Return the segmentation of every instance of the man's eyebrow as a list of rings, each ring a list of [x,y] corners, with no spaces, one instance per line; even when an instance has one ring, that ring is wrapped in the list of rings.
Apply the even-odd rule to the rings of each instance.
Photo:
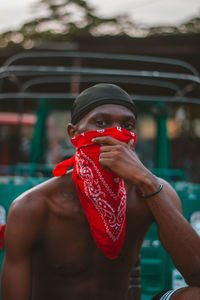
[[[110,114],[108,113],[99,112],[94,112],[91,116],[91,117],[95,117],[98,116],[96,117],[101,116],[106,116]]]
[[[90,117],[91,119],[96,118],[109,118],[110,117],[110,113],[108,112],[109,113],[103,112],[94,112],[93,115],[92,113]]]
[[[102,117],[111,117],[109,116],[113,115],[108,112],[94,112],[91,116],[91,118]],[[123,118],[127,120],[134,120],[135,122],[135,118],[134,114],[130,114],[132,113],[123,115],[122,118]]]
[[[125,116],[123,117],[127,120],[131,120],[136,121],[135,116],[133,115],[127,115],[129,116]]]

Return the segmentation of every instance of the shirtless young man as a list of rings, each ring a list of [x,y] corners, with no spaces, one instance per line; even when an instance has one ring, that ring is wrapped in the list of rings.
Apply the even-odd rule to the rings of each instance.
[[[110,136],[101,136],[93,139],[93,143],[100,146],[99,164],[108,171],[112,171],[124,180],[127,194],[126,209],[126,232],[122,247],[118,256],[110,260],[99,248],[94,240],[88,220],[80,202],[76,186],[72,177],[72,170],[61,176],[57,176],[24,193],[13,202],[8,215],[5,242],[6,251],[2,273],[2,300],[128,300],[128,285],[130,274],[137,260],[143,240],[148,229],[153,222],[157,223],[160,241],[171,257],[175,265],[184,277],[189,287],[178,290],[172,295],[159,296],[154,299],[187,300],[195,300],[200,299],[200,238],[182,215],[180,200],[171,186],[163,180],[155,176],[141,163],[132,146],[132,139],[127,144]],[[77,97],[72,113],[72,123],[68,125],[68,134],[72,138],[89,131],[116,127],[135,133],[136,113],[134,104],[130,104],[131,100],[127,93],[114,85],[100,84],[86,90]],[[154,193],[155,195],[143,198]]]

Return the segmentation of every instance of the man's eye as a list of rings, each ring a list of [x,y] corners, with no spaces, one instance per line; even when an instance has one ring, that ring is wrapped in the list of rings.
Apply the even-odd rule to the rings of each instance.
[[[122,127],[125,129],[129,130],[133,130],[134,128],[134,124],[133,123],[125,122]]]
[[[106,125],[105,121],[99,120],[97,120],[96,123],[97,126],[101,127]]]

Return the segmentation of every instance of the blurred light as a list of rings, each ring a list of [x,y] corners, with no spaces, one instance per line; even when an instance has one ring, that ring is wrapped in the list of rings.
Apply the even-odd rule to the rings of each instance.
[[[167,126],[168,134],[169,138],[176,138],[180,136],[181,134],[181,122],[174,119],[168,119],[167,122]]]
[[[200,211],[197,211],[195,212],[191,215],[190,220],[191,225],[195,231],[196,231],[199,236],[200,236]]]
[[[34,42],[32,40],[28,40],[23,43],[23,47],[26,49],[30,49],[34,46]]]
[[[196,137],[200,137],[200,119],[195,119],[193,122],[193,127],[194,133]]]
[[[6,222],[6,211],[4,207],[5,206],[0,205],[0,224],[5,224]]]

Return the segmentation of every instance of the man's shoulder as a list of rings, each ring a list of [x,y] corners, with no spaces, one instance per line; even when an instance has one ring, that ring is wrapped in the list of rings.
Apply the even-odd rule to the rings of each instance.
[[[58,192],[66,179],[63,175],[62,177],[54,178],[48,180],[23,193],[19,197],[14,200],[9,210],[6,227],[6,235],[5,233],[7,251],[13,247],[21,249],[28,249],[38,241],[43,235],[46,225],[51,207],[50,203],[52,198],[56,199]]]
[[[22,219],[24,223],[25,220],[29,221],[33,218],[31,217],[36,218],[42,217],[47,209],[47,196],[43,189],[43,185],[46,183],[43,183],[30,189],[26,191],[16,198],[12,203],[9,210],[8,217],[8,221],[12,219],[12,221],[16,219],[19,223]]]
[[[27,205],[34,204],[38,204],[42,203],[47,196],[48,185],[50,188],[51,184],[51,179],[50,179],[48,180],[36,185],[33,187],[27,190],[18,196],[12,203],[11,208],[14,207],[22,206],[23,207]],[[38,200],[40,199],[41,201]]]
[[[12,203],[8,213],[5,236],[6,244],[6,249],[12,254],[12,247],[19,247],[17,248],[22,249],[28,248],[37,240],[41,233],[47,214],[48,210],[47,205],[47,195],[45,191],[46,189],[45,185],[49,185],[50,183],[45,182],[38,185],[33,188],[28,190],[15,199]]]
[[[12,212],[13,210],[21,214],[26,213],[27,213],[28,210],[28,214],[32,213],[38,215],[43,215],[47,213],[49,205],[49,202],[51,198],[55,198],[58,193],[63,187],[64,185],[66,186],[71,185],[71,183],[72,177],[70,173],[60,177],[55,177],[48,179],[41,183],[26,191],[14,200],[11,206],[10,211]]]

